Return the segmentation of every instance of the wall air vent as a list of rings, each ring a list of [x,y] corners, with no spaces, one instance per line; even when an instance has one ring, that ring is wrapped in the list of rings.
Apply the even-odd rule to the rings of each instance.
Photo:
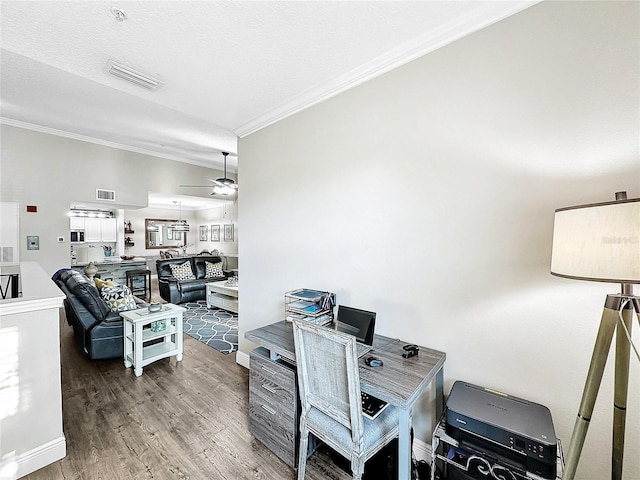
[[[116,199],[116,192],[113,190],[96,189],[96,199],[98,200],[109,201],[115,201]]]
[[[14,248],[10,246],[0,246],[0,263],[8,265],[15,264],[18,262],[16,257]]]
[[[110,74],[118,77],[145,88],[152,90],[156,90],[164,84],[161,80],[140,72],[132,68],[116,62],[110,59],[107,63],[107,72]]]

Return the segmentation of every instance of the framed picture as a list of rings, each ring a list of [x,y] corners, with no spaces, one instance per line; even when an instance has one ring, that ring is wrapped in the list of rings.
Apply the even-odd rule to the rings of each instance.
[[[225,224],[224,227],[224,241],[233,241],[234,239],[234,225],[232,224]]]
[[[206,225],[203,225],[199,226],[199,240],[202,241],[207,241],[208,233],[208,226]]]
[[[220,225],[211,225],[211,241],[219,242],[220,240]]]

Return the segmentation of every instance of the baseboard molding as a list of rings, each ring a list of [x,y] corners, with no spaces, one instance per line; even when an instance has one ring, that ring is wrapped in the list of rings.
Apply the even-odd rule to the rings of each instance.
[[[11,454],[3,455],[0,471],[0,480],[13,480],[25,476],[66,456],[66,441],[64,435],[35,448],[20,455],[12,457]]]
[[[431,456],[432,452],[431,445],[420,440],[414,438],[413,445],[413,452],[417,460],[423,460],[431,464]]]
[[[250,360],[249,355],[243,352],[237,350],[236,355],[236,363],[248,369],[250,369]]]

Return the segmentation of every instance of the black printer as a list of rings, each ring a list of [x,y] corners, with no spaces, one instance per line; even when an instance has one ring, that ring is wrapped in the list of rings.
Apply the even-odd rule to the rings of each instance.
[[[487,388],[460,381],[456,381],[453,386],[446,404],[445,429],[447,434],[458,441],[459,448],[451,450],[450,455],[457,456],[456,462],[467,466],[469,470],[460,476],[450,475],[449,478],[492,478],[486,476],[488,471],[500,478],[531,478],[530,474],[546,479],[556,479],[557,440],[549,408],[542,405]],[[474,472],[480,473],[475,477]]]

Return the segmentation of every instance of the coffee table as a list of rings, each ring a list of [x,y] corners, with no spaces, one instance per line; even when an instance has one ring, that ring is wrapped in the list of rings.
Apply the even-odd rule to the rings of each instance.
[[[134,367],[134,374],[138,376],[142,375],[143,367],[157,360],[175,355],[178,362],[183,359],[183,313],[186,309],[180,306],[168,303],[163,305],[159,312],[149,313],[148,308],[119,312],[124,321],[124,364],[126,368]],[[162,340],[151,345],[150,341],[158,339]]]
[[[206,299],[208,308],[217,307],[236,313],[238,313],[238,285],[227,285],[226,281],[210,282],[206,284]]]

